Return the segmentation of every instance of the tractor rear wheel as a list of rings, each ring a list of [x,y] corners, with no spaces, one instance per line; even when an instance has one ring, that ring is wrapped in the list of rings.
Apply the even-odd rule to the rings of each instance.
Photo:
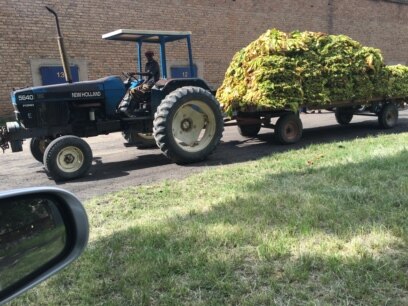
[[[219,104],[215,98],[207,91],[199,87],[188,86],[179,88],[172,92],[163,99],[156,112],[153,124],[153,132],[157,145],[166,156],[176,163],[181,164],[196,162],[203,160],[214,151],[221,139],[223,130],[223,121]]]
[[[384,106],[378,116],[378,118],[379,124],[381,128],[388,129],[393,127],[397,124],[398,120],[398,110],[397,106],[393,103],[389,103],[385,105]]]
[[[40,162],[43,163],[43,158],[45,150],[52,140],[53,139],[47,138],[45,138],[33,137],[30,142],[30,149],[31,153],[34,158],[35,159]]]
[[[287,114],[280,117],[277,122],[275,128],[275,135],[279,143],[284,144],[293,144],[297,142],[301,139],[303,131],[303,126],[301,120],[297,114]]]
[[[68,180],[80,177],[87,173],[92,163],[92,152],[90,146],[81,138],[69,135],[67,136],[63,136],[56,139],[51,142],[46,149],[44,155],[44,164],[46,169],[55,180],[58,181]]]

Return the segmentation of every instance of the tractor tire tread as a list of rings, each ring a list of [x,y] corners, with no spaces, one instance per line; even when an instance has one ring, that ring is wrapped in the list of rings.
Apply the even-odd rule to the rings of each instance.
[[[223,130],[223,122],[219,104],[217,100],[206,90],[200,87],[186,86],[177,89],[167,95],[160,104],[154,117],[154,121],[153,134],[156,141],[157,145],[163,153],[166,156],[174,162],[178,164],[183,164],[201,161],[205,159],[208,155],[212,154],[218,145],[222,136]],[[170,118],[178,107],[184,104],[192,96],[198,97],[194,99],[204,99],[211,104],[210,107],[214,112],[216,123],[216,131],[211,142],[206,148],[195,154],[184,151],[176,146],[172,141],[172,133],[171,128],[167,127],[172,119]]]
[[[50,174],[55,181],[64,181],[74,179],[82,176],[86,174],[91,166],[93,156],[92,151],[88,143],[79,137],[70,135],[66,135],[55,139],[48,145],[44,153],[44,159],[43,161],[45,168]],[[75,146],[79,147],[84,155],[84,162],[80,169],[74,172],[65,172],[60,169],[57,164],[56,158],[61,149],[68,146]]]

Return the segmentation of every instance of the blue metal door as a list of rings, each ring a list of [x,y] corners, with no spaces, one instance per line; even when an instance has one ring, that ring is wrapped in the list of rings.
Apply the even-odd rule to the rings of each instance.
[[[188,66],[175,66],[170,68],[171,74],[171,78],[184,78],[197,77],[197,66],[195,65],[193,65],[193,76],[190,75],[190,67]]]
[[[62,66],[42,66],[44,67],[40,67],[40,71],[43,85],[59,84],[64,83],[66,82],[65,77],[64,71]],[[79,82],[78,66],[75,65],[70,67],[73,82]]]

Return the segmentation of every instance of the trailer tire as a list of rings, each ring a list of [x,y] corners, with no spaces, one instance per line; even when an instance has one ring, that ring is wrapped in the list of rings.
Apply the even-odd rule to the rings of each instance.
[[[239,125],[238,123],[237,127],[240,135],[246,137],[253,137],[257,136],[261,128],[261,124],[242,125]]]
[[[44,154],[44,164],[46,169],[56,181],[63,181],[77,178],[82,176],[87,173],[92,163],[92,150],[86,141],[76,136],[69,135],[60,137],[52,141],[47,147]]]
[[[275,135],[279,143],[284,144],[293,144],[297,142],[301,139],[303,131],[303,126],[301,121],[298,115],[294,114],[285,114],[279,118],[276,124],[275,129]]]
[[[242,113],[238,115],[237,119],[237,123],[238,131],[241,136],[248,137],[253,137],[257,136],[261,128],[261,123],[256,122],[251,124],[240,124],[241,118],[243,122],[244,122],[249,119],[249,120],[253,119],[258,120],[260,119],[259,115],[255,114],[247,113]]]
[[[43,157],[46,149],[52,140],[53,139],[47,138],[45,138],[33,137],[30,142],[30,149],[31,153],[34,158],[35,159],[40,162],[43,163]]]
[[[388,129],[392,128],[397,124],[398,120],[398,110],[397,106],[393,103],[389,103],[385,105],[384,105],[378,115],[378,121],[381,128]]]
[[[337,122],[341,125],[348,125],[351,121],[353,117],[353,110],[349,108],[345,108],[337,107],[335,110],[335,117]]]
[[[223,132],[223,121],[219,103],[211,93],[199,87],[189,86],[176,89],[166,96],[158,107],[155,116],[153,124],[153,134],[156,141],[157,145],[165,155],[173,161],[179,164],[183,164],[202,161],[215,150],[219,143]]]

